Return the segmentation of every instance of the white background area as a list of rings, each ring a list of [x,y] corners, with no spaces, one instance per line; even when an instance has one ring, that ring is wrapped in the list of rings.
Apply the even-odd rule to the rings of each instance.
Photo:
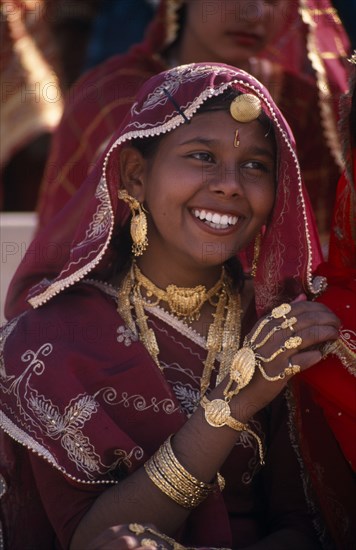
[[[0,213],[0,235],[1,253],[0,276],[0,320],[1,324],[5,321],[4,312],[4,307],[5,299],[8,287],[11,280],[32,239],[36,227],[37,219],[37,215],[33,212],[24,212],[16,213],[13,212],[9,213]]]

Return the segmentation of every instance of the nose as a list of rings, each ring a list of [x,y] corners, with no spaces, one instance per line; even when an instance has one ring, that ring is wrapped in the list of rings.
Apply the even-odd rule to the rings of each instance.
[[[238,3],[239,16],[240,20],[253,26],[260,24],[263,20],[267,13],[268,7],[265,0],[256,0],[253,2],[246,0],[244,0]],[[236,7],[237,2],[230,2],[230,4],[234,3]]]
[[[208,183],[210,191],[214,193],[223,197],[230,198],[235,198],[243,195],[244,191],[243,187],[240,182],[239,171],[238,165],[232,164],[230,165],[222,165],[219,170],[217,170],[215,175]]]

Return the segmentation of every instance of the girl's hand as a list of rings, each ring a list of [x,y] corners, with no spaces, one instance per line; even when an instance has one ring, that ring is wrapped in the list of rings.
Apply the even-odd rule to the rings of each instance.
[[[149,546],[148,539],[154,540],[152,536],[144,537],[145,544],[142,546],[142,536],[138,537],[135,533],[130,530],[128,525],[116,525],[105,530],[88,546],[87,550],[156,550],[156,546],[154,545]]]
[[[340,321],[325,305],[315,302],[310,302],[298,299],[290,304],[285,304],[286,307],[275,308],[272,312],[259,320],[246,338],[245,344],[253,350],[256,360],[255,373],[250,383],[243,388],[239,395],[240,410],[236,412],[235,417],[246,420],[258,410],[264,407],[282,390],[289,378],[298,372],[307,369],[322,359],[320,346],[328,340],[336,340],[339,336]],[[283,309],[287,310],[284,314]]]

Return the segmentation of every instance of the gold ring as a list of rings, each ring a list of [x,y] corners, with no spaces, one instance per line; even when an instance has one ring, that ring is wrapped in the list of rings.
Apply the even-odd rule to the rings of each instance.
[[[284,370],[285,375],[290,376],[292,376],[301,372],[301,367],[298,365],[293,365],[289,359],[288,362],[288,367]]]

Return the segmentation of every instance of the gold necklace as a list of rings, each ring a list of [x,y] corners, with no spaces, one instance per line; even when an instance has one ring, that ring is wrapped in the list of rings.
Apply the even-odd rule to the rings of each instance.
[[[216,380],[216,386],[220,383],[228,373],[231,365],[233,356],[239,348],[241,327],[241,304],[240,295],[232,292],[229,280],[225,273],[214,315],[214,319],[209,328],[207,339],[207,354],[204,365],[200,386],[202,398],[209,386],[212,373],[219,354],[220,364]],[[144,301],[140,291],[140,285],[135,276],[134,266],[132,266],[122,283],[118,292],[118,304],[117,309],[127,327],[136,333],[136,325],[131,311],[135,310],[136,321],[139,331],[140,339],[160,370],[163,370],[159,361],[159,349],[154,331],[148,327],[147,316],[144,308],[154,305]]]
[[[150,301],[147,305],[157,305],[161,301],[166,302],[171,312],[179,318],[186,319],[188,323],[199,319],[202,306],[207,300],[214,306],[212,299],[222,289],[224,278],[224,269],[223,267],[221,276],[215,285],[207,291],[204,285],[199,285],[193,288],[187,288],[181,287],[171,284],[164,290],[158,287],[147,278],[143,274],[135,262],[133,264],[134,274],[140,294],[142,286],[144,288],[147,298],[151,300],[152,297],[157,297],[155,302]],[[143,301],[145,300],[141,293]]]

